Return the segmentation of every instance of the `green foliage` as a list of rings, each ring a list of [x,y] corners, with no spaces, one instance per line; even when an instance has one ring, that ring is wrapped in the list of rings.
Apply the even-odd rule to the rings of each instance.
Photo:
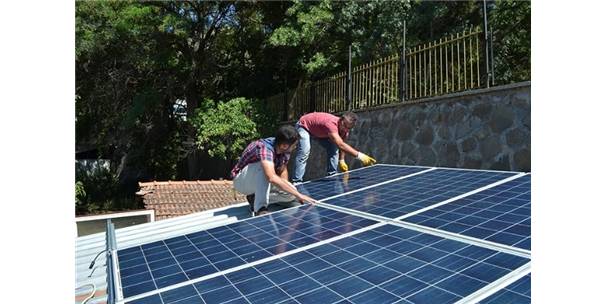
[[[481,1],[343,1],[239,2],[193,1],[76,1],[76,146],[97,147],[103,156],[111,160],[109,173],[114,177],[102,179],[113,198],[105,197],[88,176],[80,180],[84,191],[79,197],[81,208],[128,205],[128,200],[120,201],[122,186],[127,180],[185,178],[181,163],[194,147],[191,141],[211,155],[228,160],[234,160],[250,140],[273,135],[278,117],[254,98],[262,98],[287,91],[309,79],[316,80],[345,70],[348,58],[347,46],[352,45],[353,64],[357,65],[398,52],[402,44],[402,29],[405,20],[407,25],[407,46],[411,46],[482,24]],[[504,83],[530,79],[530,1],[498,1],[491,6],[490,21],[495,33],[495,63],[497,82]],[[175,114],[173,106],[178,99],[187,101],[187,121]]]
[[[336,2],[326,0],[317,2],[296,2],[286,12],[285,22],[273,32],[269,39],[270,44],[277,47],[296,48],[297,56],[296,61],[305,73],[302,77],[319,78],[344,69],[347,60],[347,48],[351,44],[355,64],[392,54],[401,44],[401,33],[403,22],[406,18],[410,6],[409,1],[358,1]]]
[[[86,194],[83,183],[81,181],[77,181],[75,184],[75,201],[77,210],[80,207],[84,205],[86,198]]]
[[[117,176],[113,174],[105,162],[101,161],[76,162],[75,204],[76,214],[83,214],[96,213],[101,211],[114,210],[132,209],[137,207],[131,193],[131,196],[121,194]]]
[[[531,24],[530,1],[505,1],[501,0],[496,2],[493,10],[489,11],[489,23],[492,27],[494,39],[494,52],[495,80],[497,84],[504,84],[528,80],[531,80],[531,44]]]
[[[235,160],[249,143],[249,142],[260,137],[258,125],[263,125],[264,114],[255,107],[255,103],[245,98],[235,98],[225,102],[221,102],[216,104],[211,100],[207,99],[201,108],[197,110],[192,120],[192,123],[196,130],[196,143],[199,149],[206,151],[212,157],[223,159]]]

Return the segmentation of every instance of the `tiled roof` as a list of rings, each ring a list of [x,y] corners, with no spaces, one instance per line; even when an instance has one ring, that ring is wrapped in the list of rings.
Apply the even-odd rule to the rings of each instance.
[[[181,181],[149,182],[139,183],[140,191],[136,193],[142,197],[146,209],[154,209],[156,220],[159,220],[232,205],[238,203],[246,202],[245,196],[235,191],[232,185],[232,181],[222,180],[217,181],[213,180],[209,181]]]

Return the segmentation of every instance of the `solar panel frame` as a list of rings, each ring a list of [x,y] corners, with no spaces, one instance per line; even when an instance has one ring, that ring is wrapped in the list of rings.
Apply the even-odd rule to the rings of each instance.
[[[408,175],[404,175],[390,180],[390,179],[351,191],[337,194],[333,196],[324,197],[318,205],[325,208],[376,221],[379,222],[355,231],[344,234],[315,243],[309,244],[300,248],[250,263],[245,264],[196,279],[183,282],[166,287],[164,291],[169,291],[185,286],[190,283],[194,284],[203,281],[216,277],[233,274],[267,262],[297,254],[308,250],[314,252],[329,251],[330,245],[333,241],[340,240],[347,238],[351,235],[367,232],[377,228],[394,222],[394,218],[387,218],[372,214],[333,205],[325,202],[333,198],[345,196],[353,193],[375,188],[382,185],[391,183],[399,180],[408,178]],[[438,230],[434,231],[425,227],[417,227],[413,224],[401,222],[394,225],[397,226],[415,229],[419,231],[447,238],[452,238],[452,235]],[[438,169],[431,167],[421,167],[424,169],[414,173],[410,177],[423,174]],[[485,170],[455,169],[444,169],[446,170],[469,171],[477,171],[503,173],[503,171]],[[467,239],[454,238],[455,240],[474,245],[479,245]],[[520,256],[518,252],[509,252],[500,248],[493,248],[497,250]],[[490,188],[501,183],[497,182],[480,188]],[[135,298],[140,299],[141,297],[136,296],[125,299],[121,297],[121,304],[126,300]],[[385,165],[381,165],[388,167],[415,167],[413,166]],[[477,192],[476,189],[464,193],[458,196],[468,196],[468,193]],[[452,198],[437,204],[442,205],[448,203]],[[491,248],[491,244],[480,243],[479,246],[487,246]],[[428,209],[434,208],[436,204],[425,207]],[[380,296],[380,292],[376,291],[376,296]],[[151,298],[155,294],[151,291]],[[338,179],[342,182],[342,176]],[[367,168],[360,168],[359,171]],[[406,214],[400,217],[407,217]],[[519,176],[523,173],[517,173]],[[198,296],[202,297],[199,293]]]
[[[118,252],[119,279],[123,296],[127,298],[191,280],[267,258],[280,253],[302,247],[378,223],[377,220],[365,218],[318,206],[305,205],[300,207],[289,209],[207,230],[123,249]],[[275,235],[261,229],[273,224]],[[264,233],[266,238],[259,238],[259,234],[247,233],[253,229],[258,233]],[[298,227],[293,223],[296,215],[301,215]],[[252,254],[248,246],[260,247]],[[316,223],[309,222],[311,213],[315,216]],[[216,252],[211,249],[218,248]]]
[[[449,296],[450,303],[465,299],[475,291],[485,288],[493,283],[505,281],[515,271],[524,272],[530,260],[523,257],[511,255],[485,248],[419,232],[389,224],[384,224],[377,227],[309,249],[245,269],[239,270],[248,273],[241,275],[237,272],[212,278],[210,282],[201,281],[191,285],[199,293],[199,302],[215,303],[208,295],[214,291],[231,294],[235,298],[222,299],[229,301],[241,300],[253,303],[287,303],[296,301],[300,303],[326,301],[330,303],[345,299],[355,303],[359,303],[369,299],[378,300],[399,301],[406,304],[414,295],[419,302],[424,297],[418,294],[422,292],[437,291],[443,296]],[[399,248],[396,243],[386,247],[380,247],[389,237],[416,244],[416,249],[403,255],[398,251],[393,251],[389,248]],[[408,294],[401,290],[403,285],[407,286],[419,281],[423,286]],[[445,258],[452,257],[461,261],[468,260],[471,264],[457,264]],[[514,257],[514,261],[502,261],[501,256]],[[448,294],[458,288],[462,294]],[[492,271],[479,271],[475,268],[486,268]],[[428,278],[426,270],[436,275]],[[217,285],[216,281],[224,281],[223,285]],[[236,291],[244,297],[235,297]],[[191,300],[195,300],[195,295],[189,295]],[[302,283],[309,283],[314,286],[306,286]],[[180,293],[175,288],[172,293]],[[267,297],[277,301],[267,301]],[[330,246],[328,250],[321,247]],[[184,290],[189,287],[180,286]],[[163,299],[165,294],[159,294]],[[435,257],[437,251],[440,256]],[[173,303],[167,301],[163,304]],[[498,260],[501,264],[495,264]]]
[[[481,304],[495,304],[502,303],[531,304],[531,277],[530,273],[507,286],[488,296],[479,302]]]
[[[382,220],[400,219],[410,214],[430,209],[437,205],[446,203],[456,198],[466,197],[476,191],[494,186],[523,175],[524,173],[496,171],[480,171],[437,168],[433,170],[424,171],[418,174],[414,174],[361,189],[364,193],[359,190],[349,192],[333,197],[321,200],[324,204],[328,204],[344,210],[350,210],[356,214],[366,214]],[[464,177],[466,184],[462,181],[453,181],[453,179]],[[448,176],[445,180],[444,174]],[[450,184],[444,182],[452,181]]]
[[[368,167],[364,167],[349,171],[344,173],[340,173],[325,177],[304,182],[296,186],[300,192],[310,196],[317,200],[321,201],[336,197],[345,193],[356,191],[388,182],[400,179],[410,175],[415,175],[425,171],[435,170],[433,167],[413,166],[397,166],[375,165]]]
[[[404,217],[402,221],[484,240],[530,251],[530,220],[531,216],[530,207],[531,202],[530,195],[531,174],[526,174],[517,178],[451,202],[445,205],[437,206],[427,211]],[[514,217],[513,221],[509,221],[504,216]],[[511,234],[510,241],[502,239]]]

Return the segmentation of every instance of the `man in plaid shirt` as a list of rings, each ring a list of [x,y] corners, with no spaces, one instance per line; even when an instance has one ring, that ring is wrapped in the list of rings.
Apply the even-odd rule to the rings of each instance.
[[[231,171],[231,175],[236,190],[246,195],[255,215],[261,215],[267,213],[267,209],[270,189],[270,183],[292,195],[301,202],[315,203],[313,199],[297,191],[295,187],[288,182],[287,164],[291,153],[299,139],[299,135],[293,126],[281,126],[278,131],[275,137],[268,138],[257,140],[249,144],[242,154],[238,162]]]

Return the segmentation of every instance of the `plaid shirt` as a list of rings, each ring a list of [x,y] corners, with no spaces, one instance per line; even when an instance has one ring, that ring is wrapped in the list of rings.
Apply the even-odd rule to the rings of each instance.
[[[275,140],[274,136],[269,138],[261,139],[253,142],[248,145],[242,154],[238,162],[231,171],[231,177],[232,179],[245,167],[249,164],[264,160],[273,162],[276,170],[287,163],[290,157],[290,153],[276,154],[274,147]]]

